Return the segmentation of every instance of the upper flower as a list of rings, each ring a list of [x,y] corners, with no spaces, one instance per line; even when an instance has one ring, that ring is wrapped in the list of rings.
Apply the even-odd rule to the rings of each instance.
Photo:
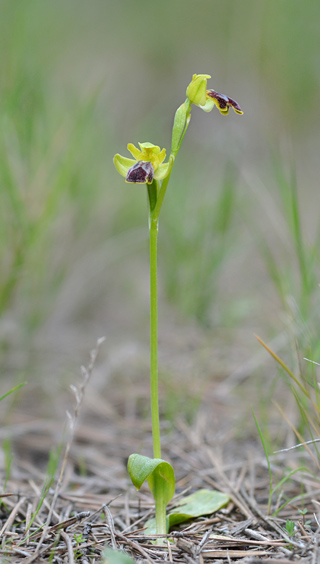
[[[187,89],[187,96],[191,102],[207,112],[211,111],[216,104],[217,107],[222,115],[227,115],[229,112],[229,108],[232,107],[237,114],[244,114],[237,102],[231,98],[225,95],[219,93],[214,90],[207,90],[207,79],[212,77],[208,75],[198,75],[194,74],[192,80]]]
[[[166,155],[165,148],[160,151],[160,147],[154,145],[148,142],[144,143],[139,143],[140,150],[131,143],[127,145],[129,151],[135,159],[135,160],[123,157],[117,153],[114,158],[114,163],[119,173],[124,177],[125,177],[127,182],[144,184],[145,183],[151,184],[153,179],[162,180],[166,175],[168,171],[169,163],[163,163]]]

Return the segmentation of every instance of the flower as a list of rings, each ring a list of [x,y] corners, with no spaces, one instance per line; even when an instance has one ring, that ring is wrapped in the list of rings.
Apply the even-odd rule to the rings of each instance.
[[[124,157],[118,154],[115,155],[114,160],[115,166],[120,174],[130,183],[151,184],[153,180],[161,180],[167,175],[169,164],[163,162],[166,155],[166,149],[159,150],[161,148],[150,143],[146,142],[147,143],[139,143],[140,150],[131,143],[127,145],[129,151],[135,159],[135,160]]]
[[[232,107],[237,114],[244,114],[237,102],[231,98],[225,95],[219,93],[214,90],[207,90],[207,79],[211,78],[210,75],[198,75],[194,74],[192,80],[187,89],[187,96],[191,102],[207,112],[211,111],[216,105],[222,115],[227,115],[229,112],[229,108]]]

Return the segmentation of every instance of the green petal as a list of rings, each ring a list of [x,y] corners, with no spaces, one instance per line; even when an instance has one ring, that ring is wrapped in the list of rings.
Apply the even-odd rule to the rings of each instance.
[[[210,112],[213,108],[215,104],[214,100],[211,98],[207,98],[206,103],[204,105],[200,105],[199,107],[206,112]]]
[[[160,164],[154,174],[154,178],[157,180],[162,180],[167,175],[169,167],[169,163],[162,163],[164,164]]]
[[[159,165],[163,162],[166,156],[166,150],[164,147],[161,151],[160,153],[159,151],[158,157]]]
[[[116,154],[114,157],[113,161],[116,168],[121,175],[126,178],[128,170],[137,162],[135,160],[126,158],[120,155],[121,154]]]
[[[131,143],[130,142],[127,146],[127,148],[129,151],[133,156],[136,160],[140,160],[141,151],[137,148]]]

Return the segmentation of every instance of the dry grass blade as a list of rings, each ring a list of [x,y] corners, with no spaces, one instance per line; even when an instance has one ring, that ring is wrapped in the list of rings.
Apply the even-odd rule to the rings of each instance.
[[[298,448],[302,446],[307,446],[305,445],[313,444],[317,442],[320,442],[320,439],[314,439],[312,440],[306,441],[290,447],[281,449],[273,452],[275,453],[272,454],[277,454],[285,452],[288,452]],[[294,426],[290,427],[294,430]],[[275,403],[274,401],[275,405],[277,405],[276,401]]]
[[[255,337],[260,343],[269,353],[282,367],[287,373],[294,381],[299,387],[304,394],[312,401],[310,397],[310,395],[308,391],[301,383],[296,377],[293,373],[280,358],[276,353],[275,354],[262,339],[256,335],[254,335]],[[314,405],[316,408],[315,404]]]
[[[62,485],[65,469],[74,435],[76,425],[84,397],[86,387],[89,382],[98,355],[99,349],[105,339],[101,338],[97,340],[96,347],[90,352],[90,361],[87,367],[82,367],[81,369],[83,380],[79,387],[72,386],[72,390],[74,391],[76,400],[73,416],[69,416],[69,437],[67,441],[61,467],[59,476],[46,522],[36,551],[32,558],[28,560],[28,564],[35,561],[39,554],[41,547],[48,532],[49,526],[58,496]]]
[[[67,547],[68,553],[68,564],[74,564],[75,561],[74,560],[73,549],[71,541],[69,535],[63,531],[61,531],[61,536],[65,542]]]
[[[17,502],[9,516],[7,520],[4,524],[0,531],[0,536],[1,538],[5,531],[11,527],[15,519],[15,518],[21,507],[25,503],[26,499],[27,498],[23,497]]]
[[[319,467],[319,462],[317,458],[312,452],[308,445],[314,441],[304,441],[303,437],[296,427],[291,423],[287,416],[279,405],[276,401],[272,401],[277,408],[279,412],[290,427],[294,433],[301,442],[301,446],[303,446],[313,461],[315,465]]]

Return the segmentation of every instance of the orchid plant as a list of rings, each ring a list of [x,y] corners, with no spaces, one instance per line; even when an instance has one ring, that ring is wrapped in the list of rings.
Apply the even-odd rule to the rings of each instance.
[[[157,244],[159,217],[175,160],[189,125],[191,117],[192,104],[199,107],[208,113],[216,106],[222,115],[227,115],[231,107],[238,115],[243,113],[238,103],[229,97],[207,88],[207,81],[211,76],[203,74],[195,74],[186,91],[186,100],[176,111],[173,124],[171,150],[169,158],[165,163],[166,150],[147,142],[139,143],[139,149],[129,142],[127,147],[134,159],[126,158],[116,153],[114,160],[115,167],[128,183],[139,184],[145,184],[147,189],[149,212],[150,264],[150,364],[151,408],[153,447],[153,459],[137,454],[132,454],[128,461],[128,471],[132,481],[138,490],[146,479],[155,500],[155,528],[157,535],[163,535],[167,533],[170,525],[166,512],[167,505],[174,495],[175,487],[175,480],[173,467],[161,457],[160,429],[158,391],[158,310],[157,287]],[[181,515],[185,515],[183,519],[176,517],[170,521],[176,523],[191,517],[189,508],[193,501],[185,498]],[[228,501],[228,497],[216,491],[220,495],[218,507],[202,510],[198,515],[209,513],[224,505]],[[208,497],[202,491],[201,498],[208,502]]]

